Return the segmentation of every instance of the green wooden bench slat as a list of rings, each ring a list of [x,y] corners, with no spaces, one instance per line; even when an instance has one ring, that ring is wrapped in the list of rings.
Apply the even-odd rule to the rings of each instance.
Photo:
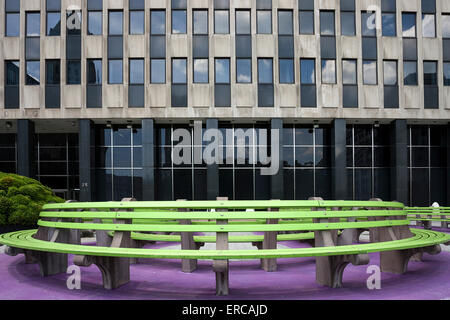
[[[304,231],[325,230],[348,229],[367,228],[393,226],[409,225],[410,220],[388,220],[361,222],[330,223],[280,224],[239,225],[143,225],[121,224],[76,223],[64,222],[56,222],[39,220],[37,225],[41,226],[54,228],[77,229],[123,231],[136,231],[159,232],[247,232],[270,231]]]
[[[153,249],[117,248],[89,246],[55,243],[39,240],[32,238],[36,230],[18,232],[0,235],[0,243],[10,246],[24,249],[42,251],[83,255],[123,257],[148,258],[175,259],[204,259],[208,260],[277,258],[286,258],[339,255],[356,254],[385,251],[402,250],[433,245],[443,243],[450,241],[450,235],[426,230],[412,229],[413,237],[406,239],[384,242],[365,244],[330,247],[317,247],[311,248],[289,249],[247,250],[175,250]]]

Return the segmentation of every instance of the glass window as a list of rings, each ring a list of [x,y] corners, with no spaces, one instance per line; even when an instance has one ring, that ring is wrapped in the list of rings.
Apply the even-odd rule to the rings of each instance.
[[[81,11],[79,10],[68,10],[66,13],[66,34],[69,35],[81,35],[82,15]]]
[[[67,83],[68,85],[72,85],[81,84],[81,61],[77,60],[78,61],[73,61],[69,60],[65,63],[67,63]]]
[[[446,86],[450,86],[450,62],[444,62],[443,67],[444,65],[444,85]]]
[[[312,11],[299,11],[299,33],[302,34],[310,34],[310,35],[314,34],[314,12]]]
[[[336,83],[336,61],[334,60],[322,60],[321,65],[322,63],[322,83],[328,84],[332,84]]]
[[[88,14],[88,35],[101,35],[102,33],[102,12],[100,11],[89,11]]]
[[[335,35],[335,20],[334,11],[321,11],[320,14],[320,27],[321,35]]]
[[[279,62],[279,69],[280,67],[279,74],[279,82],[282,83],[294,83],[294,60],[292,59],[280,59]]]
[[[403,37],[416,37],[416,14],[414,13],[402,13],[402,25]]]
[[[258,60],[258,82],[261,84],[272,84],[273,82],[273,63],[272,59],[260,58]]]
[[[151,34],[156,35],[164,35],[166,32],[166,22],[165,11],[163,10],[152,10],[151,13]]]
[[[130,27],[129,25],[130,30],[129,31],[131,35],[133,35],[144,34],[145,16],[144,11],[130,11],[129,16],[130,21],[129,19]]]
[[[293,33],[293,15],[292,11],[286,10],[279,10],[278,13],[278,34],[281,35],[292,35]]]
[[[215,59],[215,83],[222,84],[229,84],[230,82],[230,59],[226,58],[222,59],[222,58],[218,59]]]
[[[362,20],[361,24],[362,32],[362,36],[376,36],[376,13],[372,12],[362,12],[361,17]]]
[[[194,31],[193,29],[194,34],[208,34],[208,11],[204,10],[194,10],[193,13],[193,21]]]
[[[123,81],[123,61],[120,59],[113,59],[108,61],[108,83],[111,84],[121,84]]]
[[[257,33],[260,34],[271,34],[272,32],[272,15],[271,11],[265,10],[257,10]]]
[[[47,15],[47,26],[46,35],[49,36],[59,36],[60,34],[61,16],[60,12],[48,12]]]
[[[208,83],[209,81],[209,60],[207,59],[194,59],[194,83]]]
[[[450,15],[448,14],[444,14],[446,15],[442,15],[441,23],[442,25],[442,34],[443,38],[450,38]]]
[[[187,83],[187,74],[186,70],[187,66],[187,62],[186,59],[180,59],[176,58],[178,59],[172,59],[172,83],[184,84]]]
[[[341,12],[341,31],[342,35],[349,36],[355,36],[355,13],[353,12]]]
[[[109,35],[122,35],[123,33],[123,12],[121,11],[109,11]]]
[[[187,17],[186,10],[172,10],[172,33],[175,34],[186,34],[187,32]]]
[[[26,82],[25,80],[26,85],[39,85],[40,83],[40,62],[38,61],[26,61]]]
[[[151,83],[165,83],[166,79],[166,70],[165,59],[151,59],[151,80],[150,78]]]
[[[229,10],[215,10],[214,13],[214,23],[215,33],[218,34],[228,34],[229,32]]]
[[[397,66],[397,62],[395,61],[384,61],[383,63],[384,77],[384,85],[397,85],[398,77]]]
[[[20,71],[20,62],[18,61],[7,61],[5,62],[6,66],[6,85],[19,85],[19,80],[20,74],[19,69]]]
[[[424,85],[437,85],[437,62],[433,61],[424,61]]]
[[[237,10],[235,14],[236,14],[236,34],[251,34],[250,14],[250,10]]]
[[[130,59],[129,62],[129,83],[132,84],[144,84],[144,78],[145,80],[144,73],[144,59]]]
[[[47,60],[46,63],[46,84],[53,85],[59,85],[60,83],[60,60]]]
[[[252,71],[251,73],[252,67],[252,60],[250,59],[236,59],[236,66],[237,70],[236,75],[236,82],[239,83],[251,83],[252,81]]]
[[[313,59],[301,59],[300,62],[301,82],[303,84],[315,84],[315,60]]]
[[[433,14],[423,14],[422,17],[422,21],[423,37],[428,37],[432,38],[436,37],[435,17],[435,15]]]
[[[20,35],[20,13],[6,13],[6,36],[9,37],[16,37]]]
[[[418,84],[417,75],[417,62],[413,61],[404,61],[404,76],[403,74],[404,81],[404,85],[416,85]]]
[[[355,60],[343,60],[342,62],[343,66],[343,70],[342,74],[343,80],[343,84],[347,84],[352,85],[357,84],[357,61]]]
[[[87,74],[88,84],[102,84],[102,60],[98,59],[96,60],[92,59],[88,59],[87,62]]]
[[[26,15],[26,35],[29,37],[39,37],[40,35],[40,13],[38,12],[27,12]]]
[[[396,14],[394,13],[383,13],[382,16],[382,35],[385,36],[395,37],[396,35]]]
[[[366,61],[363,61],[363,83],[366,85],[376,85],[377,83],[377,61],[368,60],[364,60]]]

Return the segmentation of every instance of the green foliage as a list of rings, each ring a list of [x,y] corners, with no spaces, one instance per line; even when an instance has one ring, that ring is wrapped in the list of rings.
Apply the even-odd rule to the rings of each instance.
[[[8,224],[33,226],[36,225],[42,206],[47,203],[59,203],[65,201],[54,195],[50,188],[33,179],[13,174],[7,174],[0,172],[0,225]]]

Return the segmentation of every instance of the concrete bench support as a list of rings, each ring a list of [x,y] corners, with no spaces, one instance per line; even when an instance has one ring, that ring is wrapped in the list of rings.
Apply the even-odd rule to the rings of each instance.
[[[229,295],[229,260],[213,260],[213,268],[216,275],[216,295],[218,296]],[[216,250],[229,250],[228,232],[216,232]],[[216,220],[217,225],[224,225],[228,224],[228,220]],[[226,201],[229,199],[226,197],[218,197],[217,200],[220,201]],[[228,209],[218,209],[217,212],[223,211],[224,213]]]
[[[264,238],[262,244],[262,248],[263,250],[272,249],[277,249],[277,232],[265,232],[264,234]],[[277,271],[277,259],[275,258],[270,258],[266,259],[261,259],[261,268],[268,272],[273,272]],[[267,219],[267,224],[276,224],[278,223],[278,219]],[[269,208],[268,212],[269,211],[279,211],[279,209],[277,208]]]
[[[199,248],[196,244],[193,237],[193,233],[191,232],[181,232],[181,248],[184,250],[196,250]],[[198,264],[197,260],[193,259],[182,259],[182,272],[189,273],[190,273],[196,270]],[[190,225],[192,221],[188,220],[180,220],[180,224],[183,225]],[[177,210],[180,212],[186,212],[189,210],[187,209],[181,208]],[[179,201],[187,201],[183,199],[184,200],[176,200]]]

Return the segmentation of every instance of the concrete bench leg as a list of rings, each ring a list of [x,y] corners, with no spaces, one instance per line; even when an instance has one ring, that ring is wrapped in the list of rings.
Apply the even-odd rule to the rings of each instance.
[[[263,250],[274,249],[278,248],[277,247],[277,232],[265,232],[264,234],[264,238],[262,244],[262,246]],[[261,259],[261,268],[267,272],[273,272],[277,271],[277,259],[275,258],[265,258]],[[266,224],[276,224],[278,223],[278,219],[268,219]],[[270,208],[269,211],[276,211],[276,209],[274,209]]]
[[[214,269],[216,276],[216,294],[217,296],[221,296],[228,295],[229,293],[229,271],[228,260],[215,260],[213,264],[214,264]]]

